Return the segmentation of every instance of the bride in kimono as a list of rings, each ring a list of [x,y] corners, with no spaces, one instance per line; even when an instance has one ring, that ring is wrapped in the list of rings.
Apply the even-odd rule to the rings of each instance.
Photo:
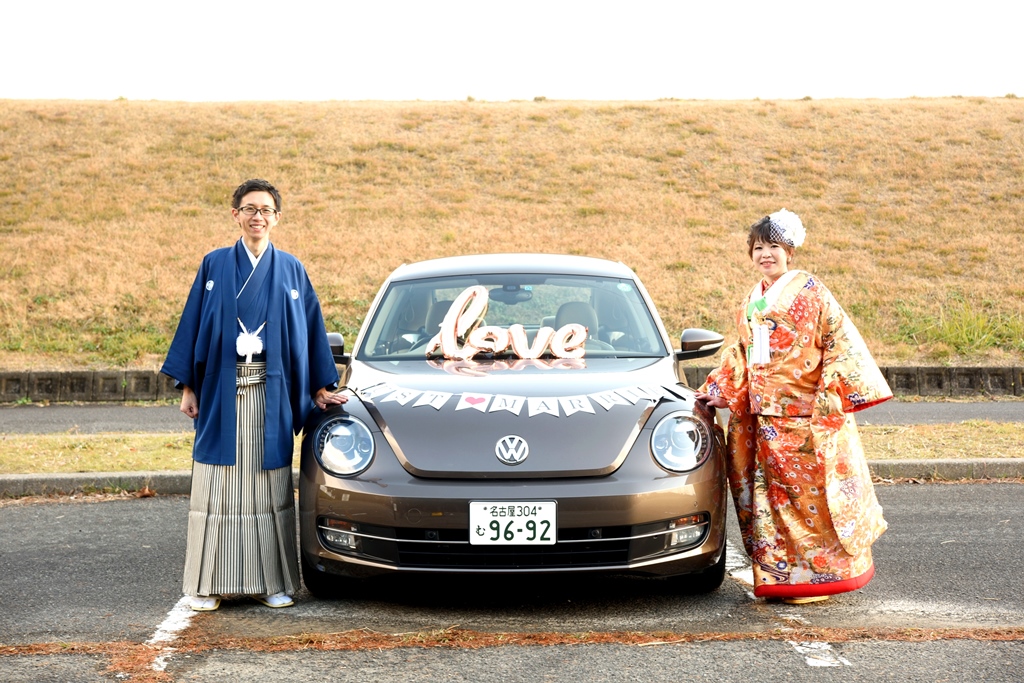
[[[748,253],[761,276],[737,314],[739,341],[723,350],[720,366],[709,375],[696,398],[731,412],[728,428],[728,475],[745,547],[752,560],[755,597],[779,598],[792,604],[825,600],[829,595],[856,590],[867,584],[874,574],[871,546],[886,528],[852,414],[891,398],[891,391],[852,322],[823,283],[808,272],[790,269],[796,249],[804,242],[805,230],[798,215],[783,209],[753,224],[748,234]]]
[[[302,264],[294,256],[274,248],[269,238],[280,217],[281,198],[278,190],[265,180],[251,179],[239,186],[233,195],[231,213],[242,234],[235,245],[213,251],[204,258],[190,292],[162,371],[174,379],[183,392],[180,410],[195,421],[196,430],[183,589],[193,611],[217,610],[223,595],[248,595],[271,608],[289,607],[299,586],[292,473],[293,435],[298,434],[314,405],[321,409],[347,401],[344,396],[334,393],[339,377],[329,345],[319,302]]]

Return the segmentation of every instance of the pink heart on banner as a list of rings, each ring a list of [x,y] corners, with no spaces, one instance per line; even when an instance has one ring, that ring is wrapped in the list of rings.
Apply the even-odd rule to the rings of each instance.
[[[486,401],[486,398],[482,397],[466,397],[465,402],[471,405],[478,405]]]

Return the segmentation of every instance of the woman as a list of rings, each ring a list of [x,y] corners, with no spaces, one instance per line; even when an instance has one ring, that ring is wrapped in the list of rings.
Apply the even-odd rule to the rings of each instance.
[[[870,546],[887,529],[875,493],[852,413],[892,398],[892,393],[855,327],[826,287],[810,273],[790,268],[806,234],[798,215],[783,209],[753,224],[748,234],[748,253],[761,276],[738,313],[739,340],[723,351],[721,363],[698,392],[697,399],[731,411],[728,432],[728,474],[746,550],[752,559],[755,595],[797,604],[827,599],[829,595],[855,590],[867,584],[874,574]]]
[[[280,193],[267,181],[253,178],[240,185],[233,194],[231,214],[242,234],[235,245],[206,254],[192,288],[162,370],[183,389],[181,411],[195,420],[194,460],[183,587],[194,611],[216,610],[223,594],[250,595],[271,608],[289,607],[299,584],[295,539],[294,495],[291,474],[293,435],[298,433],[314,404],[321,409],[347,401],[334,393],[339,377],[329,346],[319,302],[300,261],[270,245],[270,233],[280,220]]]

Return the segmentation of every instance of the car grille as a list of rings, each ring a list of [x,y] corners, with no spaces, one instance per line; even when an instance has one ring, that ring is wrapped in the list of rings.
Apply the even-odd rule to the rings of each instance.
[[[617,539],[598,543],[557,543],[553,545],[523,546],[485,546],[445,544],[398,543],[398,565],[406,567],[465,569],[581,568],[623,564],[629,560],[629,541]]]
[[[359,548],[355,552],[333,547],[326,542],[321,528],[321,542],[328,548],[345,555],[352,555],[389,563],[401,568],[413,569],[466,570],[578,569],[623,566],[638,559],[666,553],[664,536],[666,525],[662,524],[581,529],[559,528],[557,543],[550,545],[520,546],[470,545],[467,530],[388,528],[358,524]],[[708,525],[705,521],[702,538],[687,547],[695,547],[706,540]],[[685,548],[673,548],[674,553]]]

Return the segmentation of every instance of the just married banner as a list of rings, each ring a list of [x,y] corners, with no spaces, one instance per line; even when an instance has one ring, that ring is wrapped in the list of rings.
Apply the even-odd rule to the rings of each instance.
[[[355,391],[361,399],[382,405],[393,401],[403,406],[410,405],[414,408],[429,407],[439,411],[453,401],[455,411],[474,410],[484,413],[508,412],[518,416],[534,417],[540,415],[567,417],[580,413],[596,414],[595,405],[607,412],[617,406],[634,405],[641,401],[656,402],[662,399],[677,400],[682,396],[668,387],[655,385],[651,386],[632,386],[588,394],[561,396],[528,396],[465,392],[456,394],[447,392],[404,388],[387,383],[383,383]]]

